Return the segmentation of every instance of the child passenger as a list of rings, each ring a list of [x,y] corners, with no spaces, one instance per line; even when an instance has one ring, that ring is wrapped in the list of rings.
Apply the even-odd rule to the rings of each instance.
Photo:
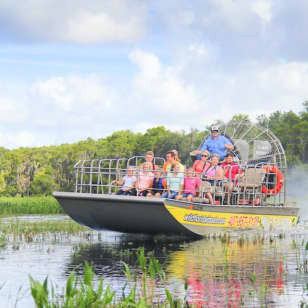
[[[140,171],[138,175],[137,182],[137,195],[140,196],[144,196],[144,197],[148,195],[152,186],[153,177],[154,177],[153,173],[151,172],[152,168],[152,164],[150,162],[147,162],[143,163]]]
[[[149,197],[152,196],[159,198],[163,192],[164,190],[163,182],[162,173],[160,169],[158,169],[154,171],[154,176],[152,184],[152,189],[151,193],[148,194]]]
[[[181,167],[179,163],[172,164],[171,171],[171,172],[168,173],[166,183],[167,181],[167,191],[162,194],[162,197],[165,198],[173,199],[177,198],[178,194],[180,196],[183,189],[184,179],[183,172],[180,171]]]
[[[182,199],[182,197],[186,198],[188,202],[191,202],[193,198],[199,195],[201,182],[199,177],[197,177],[195,176],[192,168],[188,168],[187,170],[186,168],[186,175],[184,178],[184,193],[177,199]]]
[[[127,168],[127,174],[120,180],[117,181],[117,180],[112,181],[111,184],[121,185],[121,189],[116,192],[116,195],[132,195],[130,196],[136,195],[136,187],[135,189],[136,183],[136,177],[134,174],[134,172],[135,168],[131,166]]]

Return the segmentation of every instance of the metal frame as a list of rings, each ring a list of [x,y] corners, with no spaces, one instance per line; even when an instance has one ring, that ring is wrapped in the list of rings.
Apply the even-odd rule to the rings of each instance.
[[[230,122],[220,126],[220,134],[227,135],[231,140],[235,140],[234,144],[236,153],[236,145],[240,140],[244,140],[249,146],[248,161],[238,160],[239,165],[244,174],[240,186],[237,182],[233,184],[232,199],[233,203],[238,204],[254,205],[257,199],[261,205],[281,206],[286,204],[286,177],[287,165],[285,152],[279,140],[269,129],[245,120],[237,122]],[[75,164],[75,193],[81,193],[104,194],[112,194],[116,192],[119,187],[112,184],[112,180],[118,180],[125,175],[128,167],[135,166],[135,173],[138,181],[140,164],[145,160],[144,156],[134,156],[130,158],[81,160]],[[268,187],[277,185],[277,178],[272,177],[274,182],[270,182],[270,176],[265,176],[264,165],[273,165],[280,169],[284,178],[284,183],[280,193],[273,195],[266,195],[261,191],[264,185]],[[255,140],[269,142],[271,148],[270,152],[257,158],[253,155]],[[224,178],[221,190],[215,188],[213,194],[213,198],[223,203],[226,196],[226,186],[230,181]],[[248,183],[249,174],[255,173],[255,182],[259,176],[262,178],[261,174],[263,169],[264,175],[262,182],[258,183]],[[162,166],[166,160],[160,157],[154,157],[153,163]],[[199,202],[204,203],[207,201],[204,197],[204,192],[201,188]],[[203,142],[208,138],[209,134],[205,137]],[[215,181],[214,186],[217,186]]]

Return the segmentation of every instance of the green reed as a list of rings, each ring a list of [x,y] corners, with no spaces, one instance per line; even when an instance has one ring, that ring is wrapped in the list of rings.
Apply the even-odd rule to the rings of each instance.
[[[0,215],[3,216],[17,215],[38,214],[42,214],[46,215],[51,214],[59,214],[64,212],[61,207],[56,200],[56,199],[51,196],[38,196],[36,197],[0,197]]]
[[[23,221],[17,218],[6,220],[0,223],[0,248],[2,243],[6,243],[9,239],[15,241],[13,242],[20,241],[30,242],[37,241],[41,241],[52,238],[56,242],[60,240],[69,238],[71,236],[75,235],[89,237],[93,232],[92,230],[86,227],[80,225],[73,221],[69,219],[58,221],[41,221],[35,222]]]
[[[165,297],[163,298],[155,295],[154,289],[157,283],[167,283],[165,274],[156,258],[152,254],[149,258],[144,255],[144,249],[142,248],[137,250],[137,258],[140,270],[133,272],[126,263],[123,263],[124,271],[126,278],[126,283],[122,290],[122,296],[119,300],[115,297],[115,293],[109,285],[105,285],[102,278],[97,283],[94,279],[94,272],[90,265],[86,262],[84,268],[84,272],[83,277],[77,277],[73,271],[67,279],[65,288],[62,294],[55,294],[55,290],[53,286],[49,286],[48,278],[45,279],[43,283],[35,280],[30,276],[30,284],[31,294],[35,303],[37,308],[66,308],[85,307],[97,308],[101,307],[112,308],[123,308],[136,307],[143,308],[158,307],[183,308],[196,307],[196,305],[190,305],[184,296],[184,300],[177,300],[168,289],[165,289]],[[124,292],[129,282],[131,285],[129,292]],[[184,287],[187,293],[187,283]]]

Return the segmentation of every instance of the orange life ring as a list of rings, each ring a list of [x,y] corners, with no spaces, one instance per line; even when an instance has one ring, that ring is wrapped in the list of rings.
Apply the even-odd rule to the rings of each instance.
[[[265,183],[262,187],[262,192],[265,194],[277,194],[281,191],[283,184],[284,179],[283,176],[282,172],[275,166],[270,166],[266,165],[265,167],[264,165],[265,172],[269,174],[275,174],[276,176],[276,185],[272,188],[268,188]]]

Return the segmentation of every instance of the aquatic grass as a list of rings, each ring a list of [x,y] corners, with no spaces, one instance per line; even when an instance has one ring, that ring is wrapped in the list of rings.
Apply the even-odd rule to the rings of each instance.
[[[127,308],[131,307],[148,308],[152,307],[163,308],[181,308],[198,307],[198,304],[189,304],[186,300],[186,296],[182,301],[176,299],[168,289],[165,289],[165,298],[156,297],[152,291],[155,286],[156,279],[165,281],[166,277],[160,266],[158,260],[152,256],[148,259],[144,254],[144,249],[140,248],[137,252],[137,258],[141,272],[141,279],[138,279],[138,272],[133,273],[127,264],[123,263],[124,271],[127,281],[122,291],[122,298],[118,299],[115,296],[116,292],[111,289],[110,285],[105,285],[102,277],[97,283],[94,279],[94,274],[93,270],[89,264],[85,261],[83,277],[79,277],[75,275],[74,270],[67,279],[66,284],[63,294],[56,294],[52,285],[49,287],[48,277],[41,283],[29,276],[31,294],[37,308],[64,308],[87,307],[98,308],[102,307],[109,308]],[[132,279],[134,283],[127,294],[125,288]],[[187,292],[188,286],[185,281],[184,288]],[[149,287],[148,281],[152,281],[152,285]]]
[[[92,236],[93,231],[86,227],[82,226],[71,220],[67,219],[60,221],[47,221],[31,222],[23,221],[17,218],[11,219],[1,223],[0,226],[0,247],[1,245],[1,238],[11,239],[14,241],[23,241],[28,242],[37,241],[41,241],[48,238],[52,238],[54,242],[58,241],[65,238],[66,239],[70,237],[75,235],[82,236],[89,238]]]
[[[0,216],[5,216],[35,214],[42,214],[46,215],[51,214],[60,214],[64,213],[61,206],[58,203],[56,199],[51,196],[37,196],[33,197],[0,197]]]

